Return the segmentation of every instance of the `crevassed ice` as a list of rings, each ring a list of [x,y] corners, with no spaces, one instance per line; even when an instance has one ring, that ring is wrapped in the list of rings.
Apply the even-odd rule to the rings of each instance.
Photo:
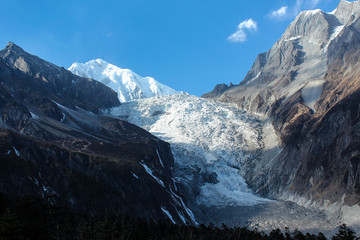
[[[199,193],[196,197],[196,203],[214,206],[230,205],[249,206],[268,200],[255,196],[250,190],[241,174],[241,169],[244,162],[254,157],[254,153],[262,147],[259,139],[261,132],[261,123],[256,118],[248,116],[238,108],[193,96],[180,94],[176,95],[141,99],[122,104],[122,106],[110,110],[111,115],[119,117],[144,128],[163,140],[171,143],[171,148],[174,155],[175,163],[174,173],[177,180],[191,188],[197,188]]]

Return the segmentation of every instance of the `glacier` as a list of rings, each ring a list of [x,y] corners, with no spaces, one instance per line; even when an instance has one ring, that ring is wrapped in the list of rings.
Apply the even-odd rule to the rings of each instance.
[[[121,106],[104,111],[105,115],[111,115],[138,125],[161,139],[170,143],[174,158],[173,178],[174,188],[180,192],[181,196],[175,194],[169,185],[169,193],[185,211],[181,212],[176,209],[180,218],[186,213],[196,225],[213,223],[220,227],[222,222],[229,226],[246,226],[267,231],[277,228],[283,229],[287,227],[312,232],[317,229],[321,229],[328,234],[332,234],[331,229],[335,229],[336,220],[329,220],[323,212],[307,209],[294,203],[263,198],[253,193],[243,177],[246,173],[249,162],[259,162],[260,152],[264,158],[272,158],[281,151],[277,137],[268,119],[260,115],[255,116],[232,105],[209,100],[186,94],[172,95],[133,100],[122,104]]]
[[[143,128],[161,139],[170,143],[175,161],[174,174],[177,182],[184,184],[189,194],[188,199],[193,196],[192,205],[200,205],[221,207],[222,206],[252,206],[269,200],[257,196],[250,190],[241,174],[242,165],[244,161],[255,157],[254,153],[262,148],[261,137],[262,122],[233,106],[220,103],[185,94],[174,95],[133,100],[108,111],[111,115],[126,120]]]
[[[91,60],[85,63],[74,63],[67,69],[79,76],[93,79],[101,82],[115,91],[118,95],[120,102],[126,102],[134,99],[147,98],[155,96],[170,95],[180,93],[150,77],[142,77],[128,69],[122,69],[101,59],[97,59],[95,60]]]

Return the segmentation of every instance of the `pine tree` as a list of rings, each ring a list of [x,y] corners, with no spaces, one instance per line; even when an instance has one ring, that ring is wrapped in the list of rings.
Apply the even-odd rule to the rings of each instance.
[[[293,239],[296,240],[306,240],[305,235],[304,237],[303,232],[302,234],[299,230],[295,229],[293,233]]]
[[[276,230],[272,230],[269,235],[270,239],[279,240],[285,240],[285,238],[283,234],[280,229],[274,229]]]
[[[332,237],[332,240],[359,240],[360,238],[356,237],[356,235],[354,231],[349,227],[345,224],[341,224],[343,225],[339,226],[339,230],[338,233],[334,234],[336,235]]]
[[[319,232],[317,236],[316,235],[316,240],[327,240],[327,239],[323,233]]]
[[[288,227],[285,227],[285,240],[292,240],[292,238]]]

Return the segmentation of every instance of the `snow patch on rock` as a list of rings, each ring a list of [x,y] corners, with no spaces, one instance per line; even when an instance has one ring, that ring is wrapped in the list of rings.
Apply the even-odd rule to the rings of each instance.
[[[165,168],[159,153],[157,148],[156,151],[159,161],[163,168]]]
[[[291,37],[288,39],[283,40],[285,41],[285,42],[298,40],[303,37],[301,36],[294,36],[296,37]]]
[[[168,211],[163,207],[161,207],[161,210],[166,214],[173,224],[177,224],[176,223],[173,218],[169,211]]]
[[[14,150],[16,155],[19,157],[22,157],[19,151],[14,147],[13,148]]]
[[[155,176],[152,171],[144,162],[140,162],[140,165],[142,165],[147,173],[151,176],[164,188],[165,188],[165,186],[162,180]]]
[[[139,179],[139,178],[135,173],[131,172],[134,178]]]
[[[171,188],[170,187],[170,191],[175,201],[177,201],[179,204],[178,200],[179,200],[181,204],[180,204],[183,208],[192,221],[197,225],[198,225],[198,224],[193,213],[190,208],[187,207],[182,198],[173,192]]]

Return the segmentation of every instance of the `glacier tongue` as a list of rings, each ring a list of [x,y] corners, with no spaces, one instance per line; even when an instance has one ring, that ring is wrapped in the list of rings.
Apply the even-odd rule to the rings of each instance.
[[[111,115],[117,116],[142,127],[158,137],[170,143],[175,159],[175,166],[174,173],[177,180],[185,185],[189,193],[187,197],[195,205],[216,206],[251,206],[268,200],[254,195],[248,187],[244,179],[241,175],[242,164],[247,160],[253,158],[256,151],[262,147],[260,139],[262,123],[254,117],[251,117],[235,107],[184,94],[175,95],[134,100],[123,104],[119,107],[110,110]]]
[[[92,78],[103,83],[115,91],[118,95],[120,102],[126,102],[130,100],[142,98],[150,98],[148,97],[167,95],[175,94],[180,93],[165,85],[160,83],[151,77],[142,77],[138,75],[132,71],[128,69],[122,69],[105,61],[101,59],[95,59],[97,60],[92,60],[85,63],[74,63],[70,66],[68,70],[77,75],[83,77]]]

